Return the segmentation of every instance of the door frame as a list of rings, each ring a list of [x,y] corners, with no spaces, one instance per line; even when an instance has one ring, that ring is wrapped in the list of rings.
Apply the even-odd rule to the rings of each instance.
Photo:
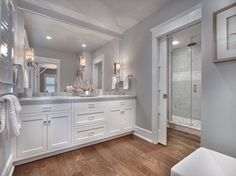
[[[95,70],[96,64],[100,63],[101,61],[102,63],[102,90],[104,90],[104,82],[105,84],[104,79],[104,73],[105,69],[104,64],[104,58],[105,58],[104,54],[102,55],[101,55],[97,57],[93,58],[93,80],[92,78],[93,82],[92,80],[94,86],[96,85],[94,84],[98,81],[94,78],[96,78],[96,74]]]
[[[198,4],[192,8],[173,18],[155,27],[150,30],[152,33],[152,139],[154,144],[156,144],[160,143],[164,145],[168,144],[167,143],[167,136],[166,132],[167,126],[167,114],[164,118],[160,118],[160,116],[158,108],[160,103],[158,103],[158,70],[159,72],[158,67],[159,53],[160,55],[159,48],[159,39],[164,36],[166,36],[169,34],[185,28],[198,23],[201,22],[202,15],[201,10],[201,4]]]

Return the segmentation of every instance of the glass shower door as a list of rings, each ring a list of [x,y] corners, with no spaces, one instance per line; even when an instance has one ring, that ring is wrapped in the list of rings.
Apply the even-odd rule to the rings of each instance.
[[[178,48],[180,49],[175,49],[171,54],[171,118],[172,122],[184,125],[191,125],[192,107],[192,96],[191,71],[192,73],[191,65],[192,61],[191,60],[191,51],[187,48]]]
[[[170,96],[169,101],[169,120],[174,123],[198,129],[202,128],[201,127],[201,41],[201,37],[200,33],[201,29],[201,23],[178,32],[169,36],[169,86],[169,92]]]

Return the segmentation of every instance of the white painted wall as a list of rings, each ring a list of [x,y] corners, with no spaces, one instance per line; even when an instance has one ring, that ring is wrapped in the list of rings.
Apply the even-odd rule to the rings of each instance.
[[[174,0],[166,6],[159,11],[155,13],[124,33],[122,44],[122,60],[123,68],[125,73],[134,74],[134,80],[132,82],[131,89],[136,90],[137,96],[136,123],[137,126],[152,131],[152,106],[151,108],[152,100],[152,37],[150,29],[170,19],[196,5],[200,3],[200,0]]]
[[[60,90],[63,91],[65,90],[67,85],[73,85],[76,77],[76,72],[78,68],[78,58],[76,54],[63,52],[55,50],[44,49],[40,48],[35,48],[35,54],[36,56],[47,57],[51,58],[60,59],[61,61],[60,85]]]
[[[93,58],[98,57],[102,55],[104,55],[104,81],[105,79],[104,85],[104,89],[112,90],[111,89],[112,85],[113,67],[113,63],[119,61],[120,45],[120,41],[119,39],[115,39],[113,40],[102,47],[93,53]]]
[[[213,36],[212,38],[213,26],[212,13],[217,10],[236,2],[233,0],[203,0],[202,3],[203,16],[202,25],[202,90],[202,131],[201,136],[202,142],[202,146],[236,157],[236,140],[235,136],[236,132],[236,67],[236,61],[227,62],[216,64],[212,63],[213,56],[211,51],[213,50],[212,46]]]

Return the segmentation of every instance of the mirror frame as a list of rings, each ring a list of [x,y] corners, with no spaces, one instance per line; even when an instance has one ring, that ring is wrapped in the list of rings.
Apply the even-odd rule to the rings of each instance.
[[[100,55],[100,56],[93,58],[93,77],[92,78],[93,86],[95,86],[95,79],[94,79],[96,76],[95,70],[95,66],[97,63],[102,62],[102,73],[103,71],[102,78],[102,90],[104,90],[104,74],[105,70],[104,63],[104,58],[105,56],[104,55]],[[97,90],[97,87],[96,88]]]

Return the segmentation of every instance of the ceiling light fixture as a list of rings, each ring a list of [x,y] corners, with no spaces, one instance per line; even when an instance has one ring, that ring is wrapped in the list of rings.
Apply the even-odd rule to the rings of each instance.
[[[174,45],[178,45],[180,42],[176,40],[175,40],[171,43]]]
[[[53,38],[50,36],[46,36],[46,39],[51,40]]]
[[[86,46],[86,44],[82,44],[82,47],[85,48]]]

